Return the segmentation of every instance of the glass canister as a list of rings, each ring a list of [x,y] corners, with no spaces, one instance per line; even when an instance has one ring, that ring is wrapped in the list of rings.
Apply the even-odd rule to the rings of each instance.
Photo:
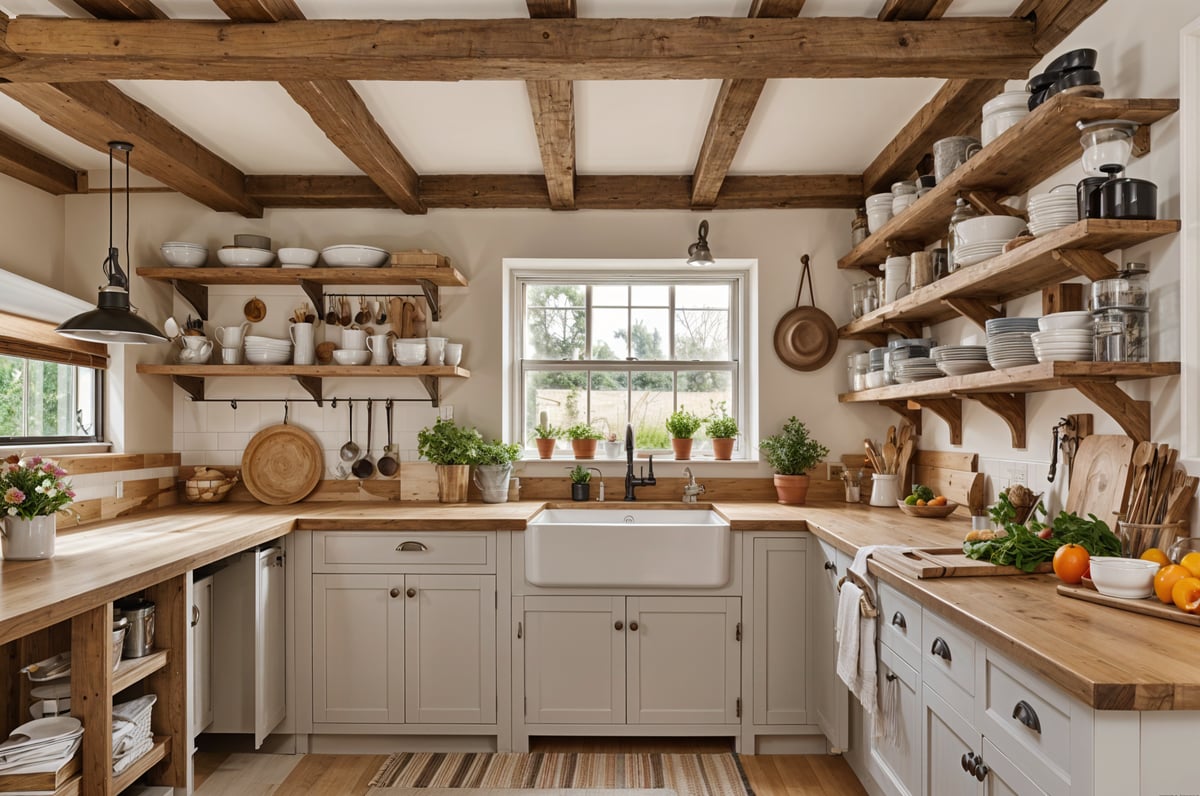
[[[851,223],[851,248],[856,247],[864,241],[869,234],[868,223],[868,219],[864,208],[857,208],[855,216]]]
[[[871,369],[869,352],[860,352],[853,355],[854,361],[854,373],[852,383],[852,390],[856,391],[868,389],[867,376]]]
[[[1149,339],[1149,311],[1142,309],[1119,309],[1113,308],[1093,312],[1094,349],[1093,357],[1096,362],[1150,362]]]
[[[1149,310],[1149,293],[1147,287],[1148,268],[1142,263],[1128,263],[1116,278],[1093,281],[1091,293],[1091,309],[1095,312],[1111,309],[1142,310]]]
[[[864,297],[869,289],[872,293],[875,291],[874,285],[868,281],[856,283],[851,287],[851,316],[856,319],[860,317],[864,314]]]
[[[957,244],[955,228],[958,223],[964,220],[977,217],[978,213],[974,209],[966,200],[959,198],[950,219],[947,237],[947,249],[948,271],[953,273],[958,267],[956,260],[956,248]]]

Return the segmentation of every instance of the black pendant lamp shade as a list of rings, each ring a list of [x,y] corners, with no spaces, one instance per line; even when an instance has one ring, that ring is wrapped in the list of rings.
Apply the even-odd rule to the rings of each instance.
[[[707,220],[702,220],[699,227],[699,236],[697,241],[689,246],[688,251],[688,264],[697,267],[706,267],[715,265],[715,261],[709,248],[707,240],[708,228],[708,224]]]
[[[119,263],[119,250],[113,245],[112,236],[113,212],[113,151],[117,150],[125,153],[126,180],[126,251],[129,252],[129,155],[134,145],[124,142],[109,142],[110,171],[109,196],[110,246],[102,267],[109,284],[99,289],[97,308],[68,319],[55,329],[58,333],[71,338],[106,344],[140,344],[165,342],[169,339],[152,324],[135,313],[130,304],[128,278]]]

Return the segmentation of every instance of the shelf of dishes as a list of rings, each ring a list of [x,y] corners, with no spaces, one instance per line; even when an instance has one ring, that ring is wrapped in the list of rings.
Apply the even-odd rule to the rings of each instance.
[[[978,194],[977,201],[986,202],[1000,196],[1022,194],[1049,176],[1081,158],[1080,133],[1076,122],[1109,119],[1121,119],[1143,125],[1135,155],[1149,150],[1149,125],[1177,111],[1178,99],[1102,99],[1058,93],[1026,117],[1003,132],[879,227],[839,260],[838,267],[878,271],[882,262],[897,249],[912,251],[944,237],[958,197],[973,193]]]

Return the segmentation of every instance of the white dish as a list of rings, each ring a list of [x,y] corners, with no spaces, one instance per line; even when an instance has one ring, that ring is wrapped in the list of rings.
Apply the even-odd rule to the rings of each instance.
[[[1048,331],[1074,329],[1091,331],[1092,327],[1092,317],[1090,311],[1068,311],[1046,315],[1039,319],[1039,329],[1044,332]]]
[[[938,366],[942,373],[951,376],[967,375],[972,373],[983,372],[993,369],[987,361],[972,361],[970,362],[941,362]]]
[[[243,247],[228,247],[217,250],[217,257],[221,265],[228,267],[262,267],[270,265],[275,259],[274,253],[268,250]]]
[[[1154,577],[1160,567],[1157,563],[1140,559],[1131,559],[1109,556],[1095,556],[1090,559],[1090,576],[1099,593],[1110,596],[1128,599],[1143,599],[1152,596]]]
[[[955,227],[955,232],[960,245],[969,245],[974,243],[1000,240],[1007,241],[1021,233],[1026,227],[1026,220],[1013,216],[989,215],[973,218],[969,218],[959,222]]]
[[[311,267],[315,265],[319,258],[320,254],[317,250],[299,247],[285,247],[278,250],[277,255],[280,262],[283,267]]]
[[[329,267],[379,267],[385,264],[391,254],[383,249],[362,245],[344,244],[323,248],[320,256]]]
[[[264,352],[247,350],[245,353],[245,359],[250,364],[272,365],[287,364],[291,357],[291,352]]]
[[[367,350],[347,349],[337,349],[332,352],[333,359],[338,365],[349,366],[359,366],[364,365],[371,359],[371,352]]]
[[[200,244],[173,241],[164,243],[160,247],[160,251],[168,266],[190,268],[202,266],[207,262],[208,249]]]

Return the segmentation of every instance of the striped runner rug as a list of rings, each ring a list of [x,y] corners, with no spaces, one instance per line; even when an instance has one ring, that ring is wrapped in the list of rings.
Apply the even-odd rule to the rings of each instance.
[[[377,788],[400,787],[408,788],[591,789],[673,789],[680,796],[753,796],[736,754],[587,753],[429,753],[406,752],[391,755],[369,784]]]

